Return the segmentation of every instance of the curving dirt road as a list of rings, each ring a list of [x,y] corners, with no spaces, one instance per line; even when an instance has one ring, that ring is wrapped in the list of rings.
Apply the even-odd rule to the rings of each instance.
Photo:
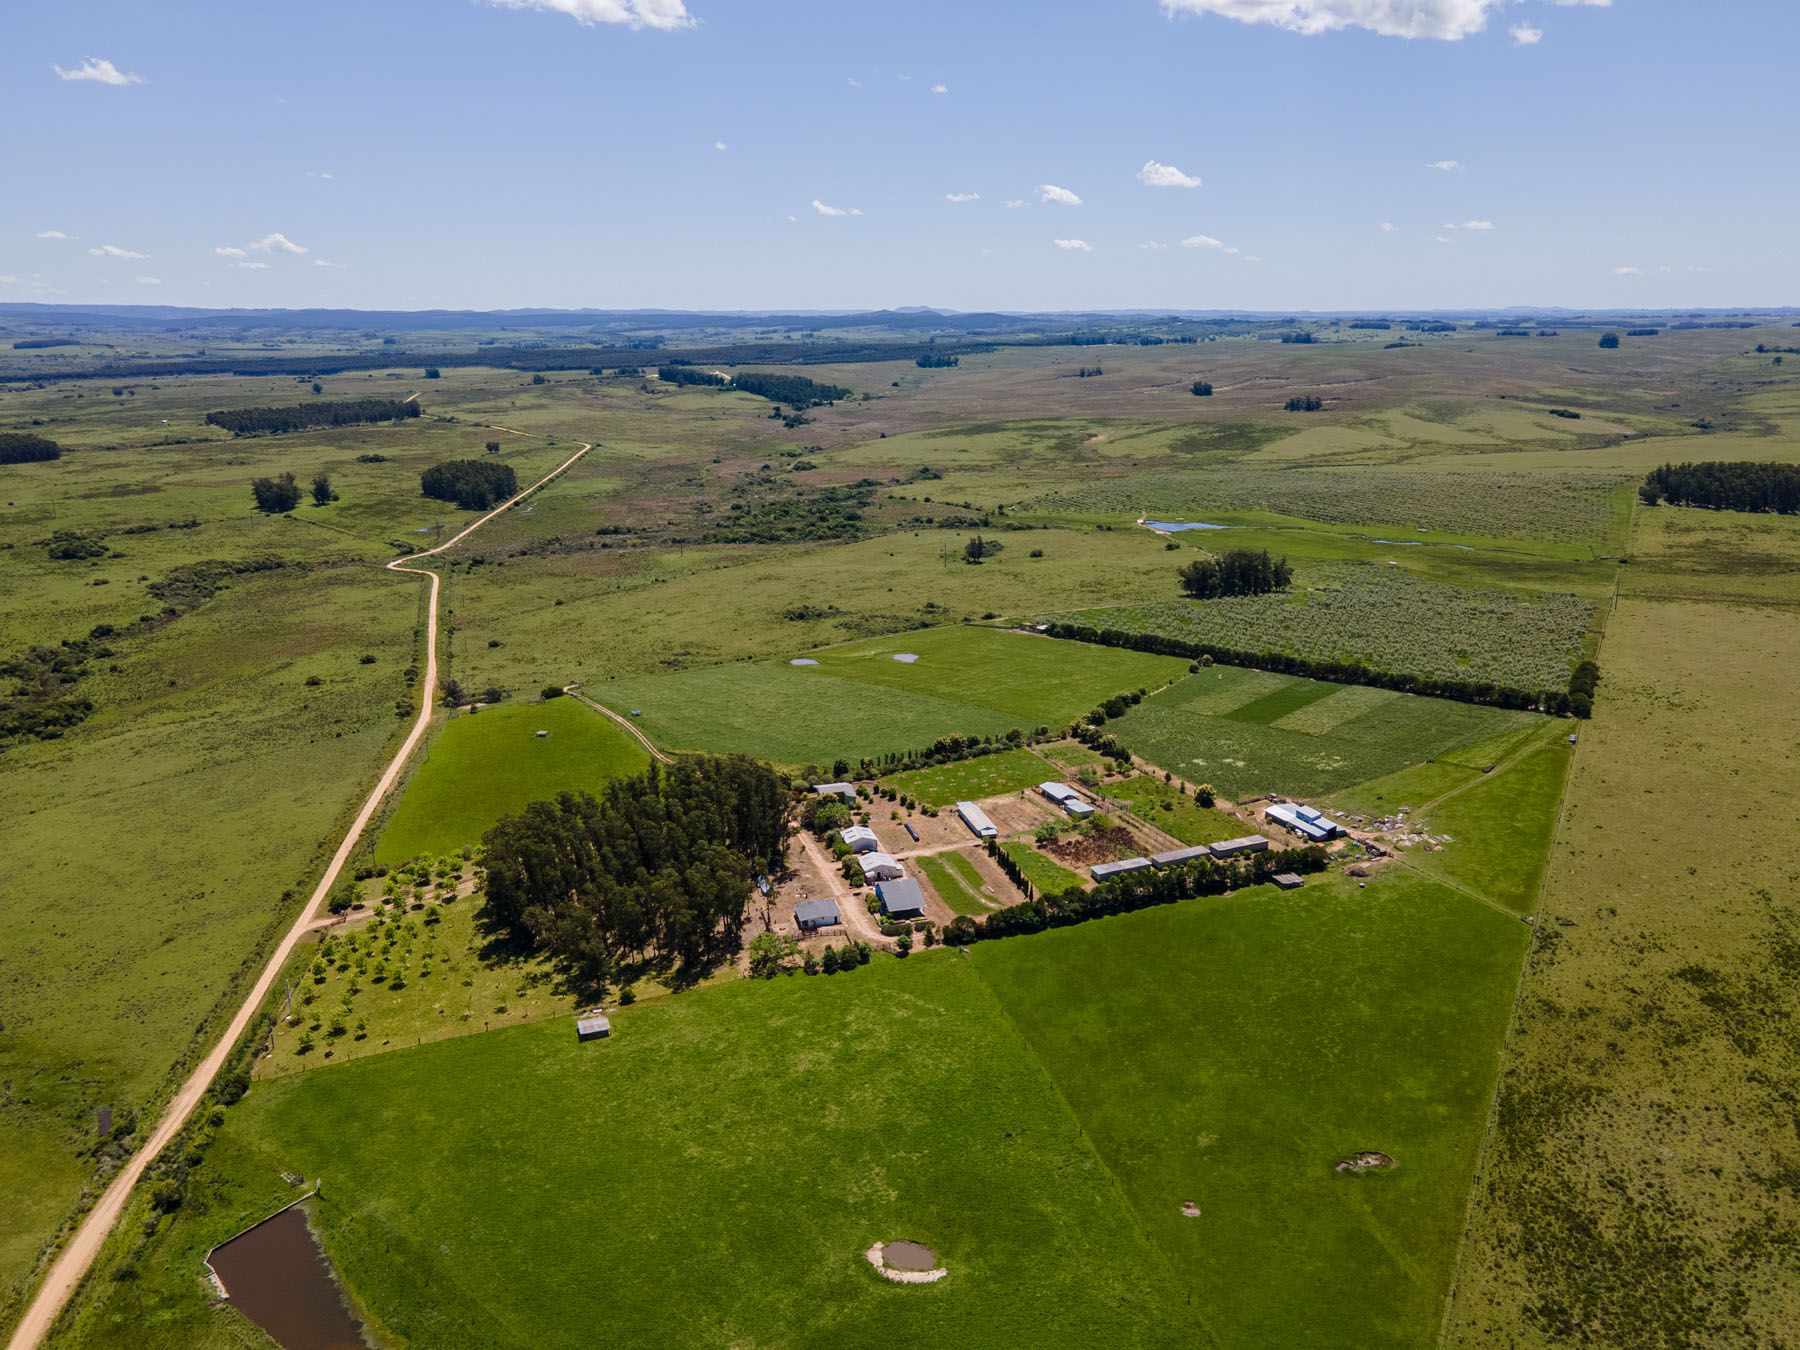
[[[430,724],[436,687],[439,579],[434,571],[405,565],[448,550],[488,522],[565,472],[593,447],[587,443],[546,476],[436,547],[389,561],[387,570],[430,578],[427,653],[420,711],[412,729],[361,808],[306,905],[273,953],[261,974],[216,1044],[172,1097],[148,1139],[111,1182],[59,1254],[9,1341],[9,1350],[34,1350],[42,1341],[94,1261],[142,1173],[182,1128],[248,1025],[299,942],[307,935],[348,857]]]
[[[656,747],[644,733],[627,718],[578,692],[579,685],[564,686],[564,693],[574,698],[613,720],[630,733],[655,760],[668,764],[674,763],[673,758]]]

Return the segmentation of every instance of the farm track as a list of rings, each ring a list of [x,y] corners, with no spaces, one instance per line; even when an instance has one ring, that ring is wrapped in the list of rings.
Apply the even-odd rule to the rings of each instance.
[[[439,576],[429,569],[406,565],[448,550],[564,473],[594,447],[584,441],[582,447],[552,471],[438,546],[389,561],[385,570],[430,578],[426,661],[419,714],[404,743],[383,772],[333,856],[309,900],[270,957],[263,970],[216,1044],[172,1097],[146,1142],[126,1163],[76,1229],[46,1275],[8,1343],[8,1350],[29,1350],[41,1344],[97,1258],[141,1175],[183,1128],[254,1016],[297,946],[314,929],[322,905],[379,806],[393,788],[432,720],[437,671]]]
[[[660,750],[641,730],[627,718],[602,705],[578,692],[579,685],[564,686],[564,693],[616,722],[632,735],[655,760],[667,764],[674,763],[673,757]]]

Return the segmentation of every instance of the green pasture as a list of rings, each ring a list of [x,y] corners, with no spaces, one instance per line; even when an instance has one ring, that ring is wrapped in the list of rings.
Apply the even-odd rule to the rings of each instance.
[[[421,856],[436,857],[479,840],[503,816],[563,791],[599,792],[610,779],[640,773],[650,761],[639,743],[610,720],[573,698],[560,698],[532,704],[497,705],[473,714],[454,715],[442,728],[415,769],[376,846],[373,861],[395,863]]]
[[[1548,850],[1573,751],[1566,743],[1547,743],[1513,763],[1442,798],[1424,817],[1425,828],[1434,834],[1452,837],[1439,854],[1413,850],[1405,858],[1409,864],[1524,915],[1536,910]]]
[[[1223,811],[1199,806],[1192,797],[1178,792],[1174,786],[1152,776],[1140,775],[1104,786],[1106,796],[1122,801],[1138,816],[1188,845],[1208,844],[1242,836],[1249,831],[1245,822]]]
[[[1083,885],[1083,879],[1034,848],[1026,840],[1007,840],[1000,846],[1020,868],[1026,879],[1039,893],[1059,893],[1069,888]]]
[[[1434,1345],[1527,930],[1490,909],[1417,876],[1389,874],[1362,889],[1338,880],[1285,896],[1262,887],[1225,899],[1182,903],[975,949],[973,960],[1071,1107],[1192,1303],[1222,1347]],[[1392,1156],[1395,1169],[1358,1176],[1335,1173],[1337,1161],[1369,1148]],[[1201,1209],[1198,1219],[1181,1214],[1189,1200]]]
[[[955,914],[981,916],[989,912],[992,906],[983,903],[981,897],[982,881],[967,858],[955,852],[931,855],[922,855],[911,860],[926,877],[938,895]]]
[[[877,962],[841,975],[731,984],[616,1012],[611,1040],[579,1045],[567,1018],[463,1037],[259,1084],[229,1119],[217,1174],[199,1180],[202,1211],[181,1218],[187,1243],[229,1235],[242,1210],[229,1203],[283,1169],[330,1178],[316,1219],[334,1259],[388,1338],[413,1344],[587,1346],[603,1324],[610,1339],[637,1347],[862,1342],[878,1324],[883,1345],[1191,1346],[1206,1335],[1162,1255],[1147,1242],[1123,1193],[971,962],[945,951]],[[199,1320],[189,1282],[177,1290],[151,1283],[119,1292],[130,1321],[97,1328],[87,1343],[141,1344],[139,1328],[182,1315]],[[885,1283],[861,1257],[871,1243],[905,1237],[929,1243],[951,1276],[925,1288]],[[799,1096],[830,1109],[795,1112]]]
[[[840,756],[851,760],[925,748],[940,737],[953,734],[987,736],[1069,722],[1113,694],[1165,684],[1187,668],[1178,660],[974,627],[947,627],[813,651],[806,658],[819,664],[794,667],[789,659],[729,664],[669,675],[591,683],[583,691],[616,711],[632,716],[658,744],[674,748],[747,753],[789,764],[828,764]],[[910,663],[893,660],[899,653],[918,657]]]
[[[1308,798],[1330,794],[1497,736],[1543,723],[1538,715],[1232,668],[1210,667],[1107,725],[1135,753],[1190,782],[1209,782],[1228,800],[1270,791]],[[1336,720],[1333,705],[1341,699],[1349,716]]]
[[[1056,776],[1053,767],[1032,749],[1015,749],[976,758],[894,774],[882,779],[885,785],[925,803],[939,807],[952,806],[958,801],[976,800],[1028,791]]]

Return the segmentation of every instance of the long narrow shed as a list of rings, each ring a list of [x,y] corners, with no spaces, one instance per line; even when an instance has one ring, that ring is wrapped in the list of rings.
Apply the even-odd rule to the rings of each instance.
[[[1209,849],[1213,857],[1220,859],[1238,856],[1245,854],[1266,851],[1270,848],[1270,841],[1265,837],[1258,834],[1212,844]]]
[[[1123,875],[1151,869],[1153,865],[1149,858],[1135,857],[1119,861],[1093,865],[1090,869],[1090,874],[1095,882],[1101,882]]]
[[[984,839],[995,838],[998,834],[997,828],[976,803],[967,801],[956,803],[956,809],[959,816],[977,837]]]

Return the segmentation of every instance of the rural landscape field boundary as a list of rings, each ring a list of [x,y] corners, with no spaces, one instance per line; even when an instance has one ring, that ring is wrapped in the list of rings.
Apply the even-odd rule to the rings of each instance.
[[[410,733],[377,782],[300,913],[268,959],[261,974],[215,1044],[168,1103],[151,1135],[126,1163],[78,1225],[48,1271],[9,1340],[9,1350],[30,1350],[43,1340],[89,1270],[143,1172],[180,1132],[302,939],[311,931],[316,915],[375,812],[394,786],[432,721],[436,696],[439,576],[435,571],[405,565],[442,553],[564,473],[594,447],[586,442],[547,475],[491,510],[439,546],[390,561],[385,570],[428,577],[430,597],[420,711]]]

